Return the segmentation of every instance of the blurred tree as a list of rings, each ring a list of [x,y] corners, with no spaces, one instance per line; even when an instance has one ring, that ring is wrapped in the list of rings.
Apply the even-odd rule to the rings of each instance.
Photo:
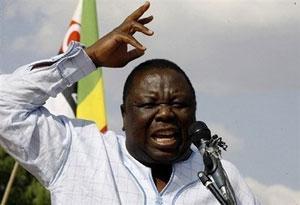
[[[19,165],[18,171],[11,190],[7,203],[7,205],[50,205],[50,195],[48,191],[40,185],[40,183],[29,173],[21,167]],[[12,159],[0,146],[0,194],[1,200],[3,195],[9,178],[13,167],[16,160]]]

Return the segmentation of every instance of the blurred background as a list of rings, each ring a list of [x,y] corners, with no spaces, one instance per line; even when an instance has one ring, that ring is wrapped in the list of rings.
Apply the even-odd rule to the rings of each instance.
[[[165,58],[173,61],[186,71],[195,88],[197,97],[197,118],[207,123],[212,132],[221,136],[229,145],[228,151],[222,156],[236,165],[253,191],[264,204],[280,204],[291,205],[300,204],[300,51],[300,2],[285,0],[258,0],[252,1],[230,0],[151,0],[151,7],[147,15],[154,15],[154,21],[148,25],[155,33],[153,37],[147,39],[142,36],[136,36],[147,48],[146,54],[141,58],[129,64],[123,69],[103,69],[108,120],[108,128],[121,133],[122,120],[119,109],[121,102],[123,84],[128,74],[134,66],[145,60],[153,58]],[[0,0],[0,73],[12,73],[18,66],[56,55],[77,4],[77,0],[36,1],[32,0]],[[101,37],[118,25],[129,14],[144,2],[139,0],[97,0],[98,20]],[[9,204],[49,204],[49,195],[22,169],[18,174]],[[0,197],[2,195],[14,162],[1,149],[0,154]]]

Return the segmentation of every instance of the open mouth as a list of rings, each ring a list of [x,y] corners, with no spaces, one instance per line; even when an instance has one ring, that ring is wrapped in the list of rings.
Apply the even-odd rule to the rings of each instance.
[[[173,130],[162,130],[164,131],[159,131],[154,133],[151,137],[151,140],[155,147],[157,147],[161,149],[173,149],[177,147],[178,143],[178,132],[177,132]]]
[[[154,136],[152,139],[154,140],[156,144],[164,146],[170,146],[174,144],[176,144],[177,141],[175,137],[173,136]]]

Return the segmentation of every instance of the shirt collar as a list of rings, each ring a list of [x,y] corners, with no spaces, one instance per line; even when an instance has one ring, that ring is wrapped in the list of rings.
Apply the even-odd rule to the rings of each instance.
[[[197,173],[204,170],[204,167],[202,157],[199,152],[195,145],[192,144],[190,148],[191,148],[192,152],[187,160],[178,162],[173,165],[173,169],[171,177],[169,182],[166,186],[161,193],[162,194],[174,191],[179,189],[192,183],[197,182],[198,178]],[[123,163],[128,169],[136,178],[141,185],[145,183],[149,186],[155,186],[152,179],[151,168],[144,165],[138,161],[130,155],[126,148],[125,141],[125,137],[121,139],[120,146],[122,151]],[[156,189],[155,190],[157,193],[156,187],[152,187]]]

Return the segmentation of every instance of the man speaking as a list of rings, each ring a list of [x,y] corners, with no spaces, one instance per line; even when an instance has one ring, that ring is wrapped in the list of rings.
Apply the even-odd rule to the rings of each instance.
[[[101,134],[94,123],[86,121],[52,115],[43,105],[50,96],[54,97],[66,88],[93,71],[99,66],[112,67],[121,67],[144,54],[146,48],[134,38],[133,34],[137,32],[150,36],[154,34],[145,25],[153,20],[152,16],[140,18],[150,6],[148,1],[125,19],[122,24],[87,49],[74,42],[64,54],[45,60],[22,66],[13,73],[2,78],[0,84],[0,143],[2,147],[41,182],[51,193],[51,204],[92,204],[126,204],[130,205],[141,204],[215,204],[219,203],[212,193],[198,180],[197,172],[204,169],[202,157],[195,146],[191,142],[191,138],[188,134],[188,129],[195,120],[196,101],[194,88],[183,70],[170,61],[162,59],[149,60],[137,66],[128,77],[125,83],[121,108],[123,119],[123,128],[126,136],[118,135],[111,131]],[[221,160],[235,193],[237,204],[258,204],[237,170],[231,163]],[[133,50],[127,51],[127,45],[134,46]]]

